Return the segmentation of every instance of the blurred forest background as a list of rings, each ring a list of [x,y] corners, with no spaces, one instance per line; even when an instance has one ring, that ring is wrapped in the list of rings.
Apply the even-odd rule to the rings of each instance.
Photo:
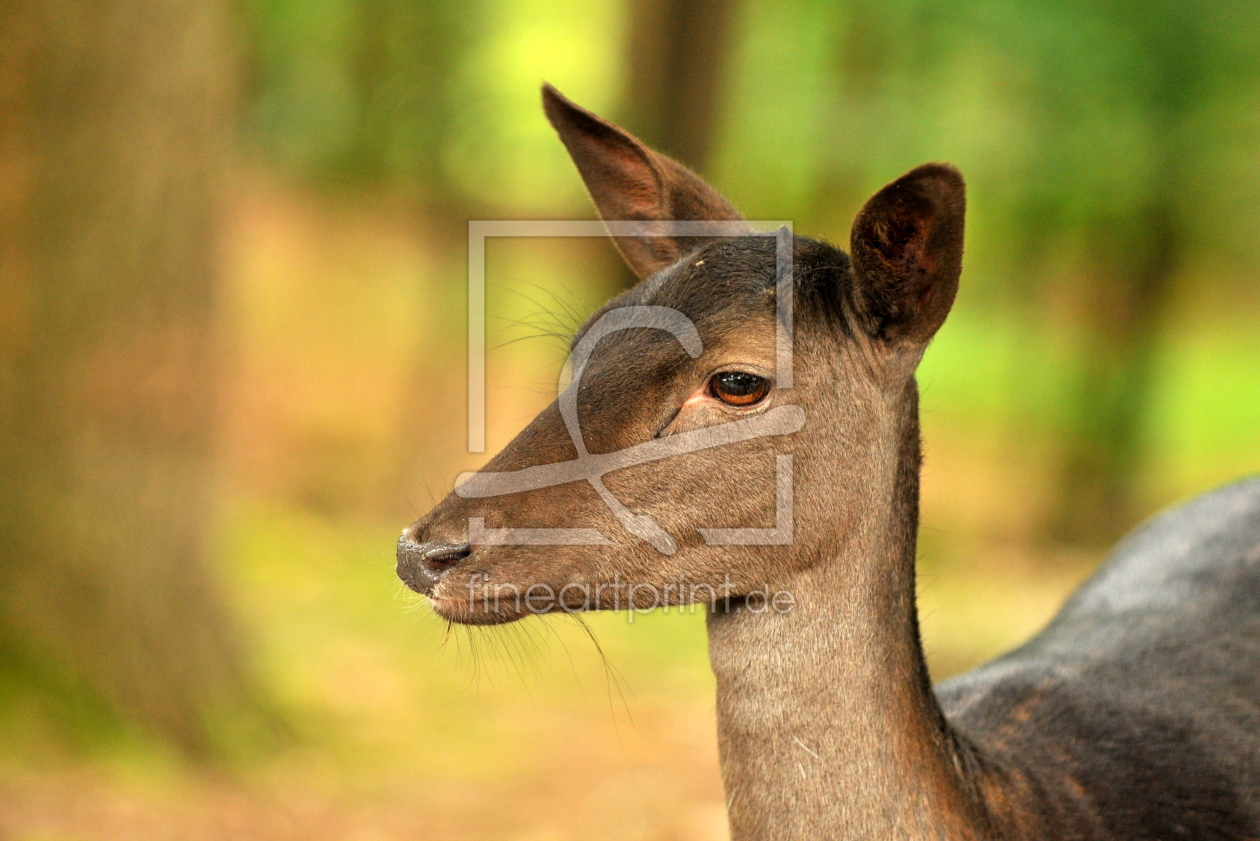
[[[1245,0],[352,0],[9,0],[0,7],[0,839],[724,838],[725,830],[701,615],[592,616],[587,629],[567,620],[532,620],[500,631],[450,634],[393,579],[396,533],[479,459],[465,453],[465,263],[468,219],[591,218],[579,180],[538,108],[543,78],[707,175],[752,218],[794,220],[797,229],[845,244],[852,214],[882,184],[927,159],[955,162],[970,181],[969,238],[963,292],[921,370],[927,457],[920,581],[926,643],[938,679],[1020,642],[1044,622],[1120,533],[1166,504],[1260,469],[1260,11]],[[568,329],[627,281],[607,241],[504,240],[489,243],[489,450],[498,449],[552,396],[564,346],[529,336],[538,324]]]

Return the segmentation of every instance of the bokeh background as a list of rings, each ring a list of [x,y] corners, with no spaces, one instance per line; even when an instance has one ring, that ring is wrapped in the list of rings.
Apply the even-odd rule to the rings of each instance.
[[[1033,633],[1127,528],[1167,504],[1260,469],[1260,10],[1249,0],[9,0],[0,6],[0,839],[718,839],[726,834],[700,614],[535,619],[500,630],[449,631],[393,579],[396,533],[480,460],[465,453],[465,262],[468,219],[592,218],[579,181],[539,110],[542,79],[702,171],[753,218],[784,219],[843,245],[854,211],[880,185],[927,159],[955,162],[970,180],[969,244],[959,302],[921,369],[927,457],[920,585],[927,650],[937,679],[983,660]],[[489,244],[489,449],[499,447],[553,396],[566,331],[628,280],[607,240],[501,240]]]

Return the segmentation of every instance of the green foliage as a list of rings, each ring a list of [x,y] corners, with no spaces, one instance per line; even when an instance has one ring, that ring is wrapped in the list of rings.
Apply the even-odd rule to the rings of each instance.
[[[283,166],[326,184],[394,189],[433,203],[535,204],[577,199],[578,191],[565,179],[567,162],[539,113],[537,89],[543,78],[564,84],[597,106],[606,104],[619,69],[616,54],[622,26],[620,5],[610,0],[579,2],[457,0],[417,3],[406,0],[252,0],[250,10],[254,84],[250,122],[265,151]]]

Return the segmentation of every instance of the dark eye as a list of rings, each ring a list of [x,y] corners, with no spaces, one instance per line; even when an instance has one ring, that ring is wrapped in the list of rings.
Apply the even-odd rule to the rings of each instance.
[[[710,379],[709,390],[714,397],[729,405],[740,407],[751,406],[761,401],[769,393],[770,383],[766,378],[745,372],[731,371],[716,374]]]

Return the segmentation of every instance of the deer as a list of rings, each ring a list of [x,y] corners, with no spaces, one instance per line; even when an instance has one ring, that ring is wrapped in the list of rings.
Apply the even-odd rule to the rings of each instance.
[[[573,338],[581,356],[568,387],[492,459],[403,532],[397,547],[397,575],[447,622],[491,626],[538,613],[700,603],[716,685],[718,748],[731,837],[737,841],[784,839],[1109,839],[1260,839],[1260,479],[1243,480],[1160,515],[1127,536],[1043,631],[1016,650],[936,686],[931,682],[919,633],[915,582],[921,452],[916,368],[955,300],[962,269],[966,185],[950,164],[926,163],[889,183],[866,202],[852,224],[849,251],[794,233],[785,240],[792,268],[785,281],[775,238],[711,233],[701,225],[671,236],[670,222],[720,223],[726,233],[747,223],[730,203],[692,171],[544,84],[543,107],[638,282],[594,313]],[[711,541],[705,527],[764,526],[785,499],[780,465],[790,457],[791,522],[761,541]],[[784,328],[792,342],[792,380],[776,366]],[[776,308],[776,290],[787,281],[793,295],[790,315]]]

